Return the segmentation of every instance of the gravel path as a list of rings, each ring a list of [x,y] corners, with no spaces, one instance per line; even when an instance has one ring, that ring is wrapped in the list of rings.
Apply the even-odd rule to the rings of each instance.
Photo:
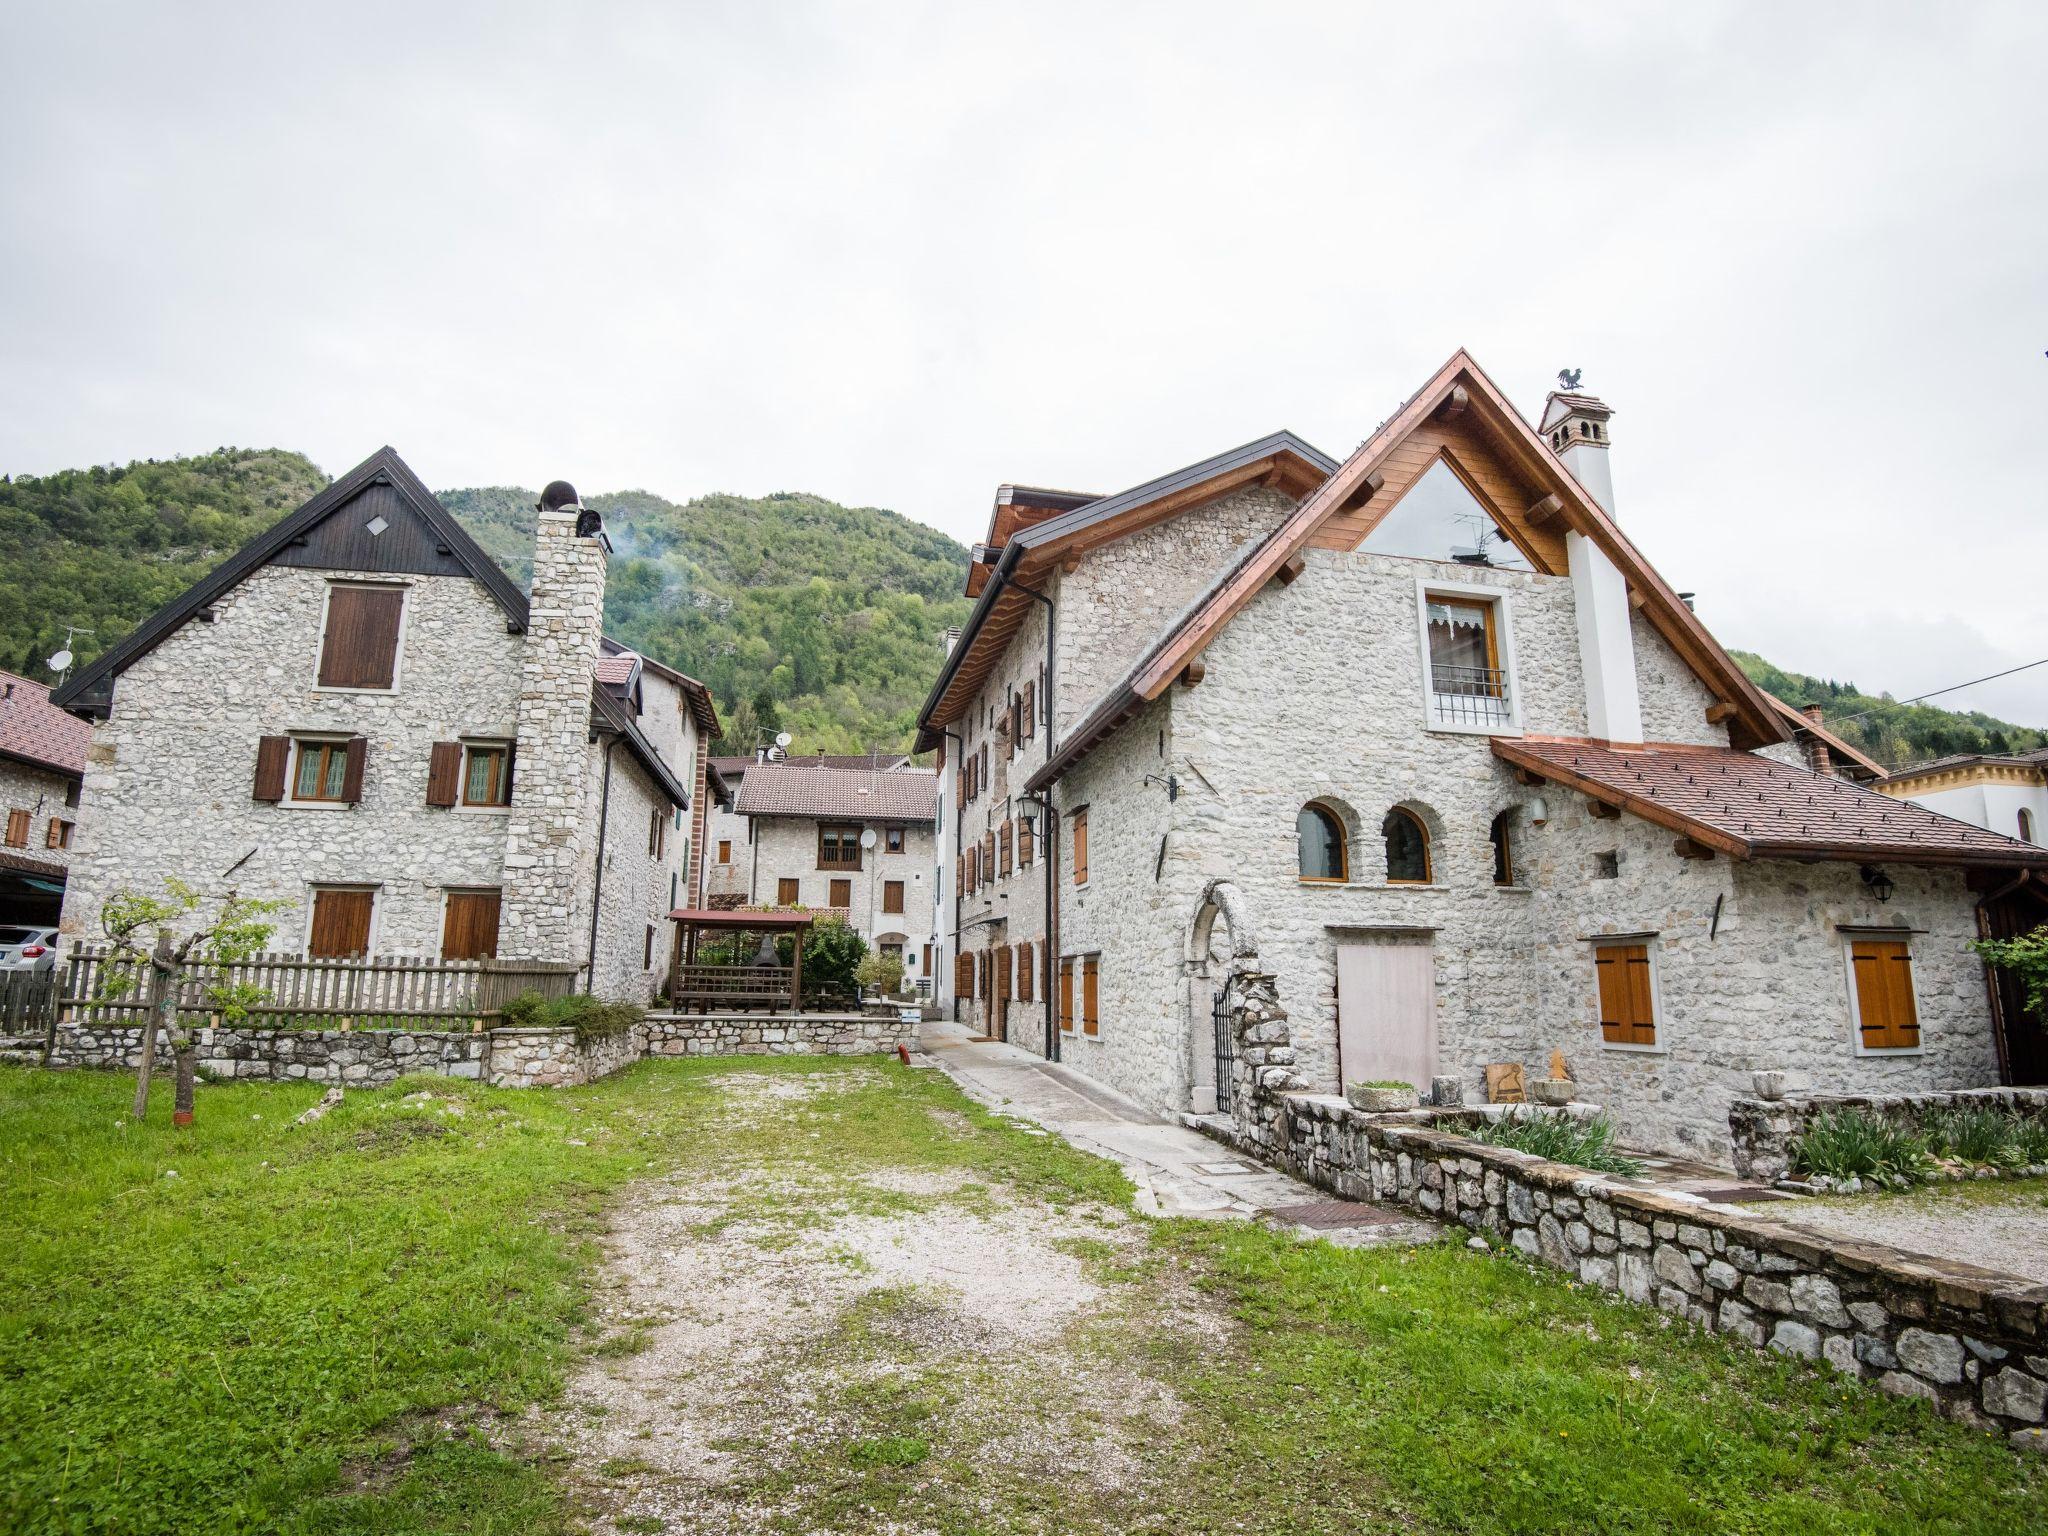
[[[2048,1283],[2048,1179],[2005,1182],[1983,1181],[1936,1186],[1906,1195],[1860,1196],[1780,1202],[1765,1208],[1772,1215],[1833,1235],[1880,1243]]]

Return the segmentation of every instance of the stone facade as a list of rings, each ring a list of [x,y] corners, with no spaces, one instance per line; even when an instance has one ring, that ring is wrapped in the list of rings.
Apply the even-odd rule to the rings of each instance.
[[[50,828],[53,821],[76,824],[79,784],[68,775],[18,760],[0,757],[0,826],[11,812],[18,810],[28,812],[27,838],[21,846],[9,850],[29,859],[57,866],[69,866],[73,856],[70,846],[50,846]]]
[[[744,862],[749,905],[781,905],[780,885],[785,878],[797,881],[796,906],[838,914],[876,949],[885,943],[902,945],[908,980],[923,976],[923,950],[933,935],[934,840],[930,822],[860,822],[876,835],[875,847],[863,849],[860,870],[819,867],[819,819],[793,816],[735,817],[745,825],[752,840],[735,845],[734,860]],[[885,891],[891,881],[903,885],[903,911],[885,912]],[[832,881],[847,880],[849,904],[841,908],[832,903]],[[892,826],[902,831],[902,852],[888,852],[887,833]]]

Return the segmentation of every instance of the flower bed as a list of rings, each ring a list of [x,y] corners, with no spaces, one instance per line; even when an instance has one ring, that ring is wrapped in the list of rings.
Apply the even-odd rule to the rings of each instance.
[[[1730,1108],[1730,1132],[1738,1174],[1764,1182],[1787,1182],[1811,1189],[1852,1193],[1868,1189],[1903,1188],[1942,1179],[2014,1176],[2040,1172],[2048,1161],[2048,1089],[1985,1089],[1897,1096],[1805,1096],[1779,1101],[1739,1099]]]

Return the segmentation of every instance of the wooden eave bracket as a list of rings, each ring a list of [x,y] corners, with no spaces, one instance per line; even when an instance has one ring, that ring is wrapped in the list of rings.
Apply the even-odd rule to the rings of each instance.
[[[1619,819],[1621,812],[1618,807],[1599,800],[1590,800],[1588,807],[1590,813],[1595,819],[1608,820],[1614,820]]]
[[[1555,492],[1544,496],[1531,504],[1524,512],[1525,520],[1532,526],[1540,528],[1561,515],[1563,508],[1563,501]]]
[[[1307,561],[1302,553],[1296,552],[1277,569],[1274,579],[1282,585],[1290,585],[1304,573]]]
[[[1178,680],[1183,687],[1192,688],[1200,684],[1206,676],[1206,665],[1204,653],[1196,653],[1181,670]]]
[[[1363,506],[1371,500],[1385,484],[1385,476],[1375,469],[1367,473],[1336,508],[1336,512],[1349,512]]]
[[[1446,396],[1440,408],[1440,414],[1446,418],[1454,418],[1463,414],[1470,405],[1470,392],[1464,385],[1454,385]]]
[[[1708,724],[1713,725],[1721,724],[1736,715],[1738,711],[1736,705],[1726,700],[1717,700],[1705,710],[1705,718]]]
[[[1674,840],[1673,848],[1680,858],[1690,860],[1712,860],[1716,855],[1715,849],[1688,836],[1681,836]]]
[[[1546,783],[1544,776],[1526,767],[1518,766],[1514,770],[1516,780],[1525,787],[1540,787]]]

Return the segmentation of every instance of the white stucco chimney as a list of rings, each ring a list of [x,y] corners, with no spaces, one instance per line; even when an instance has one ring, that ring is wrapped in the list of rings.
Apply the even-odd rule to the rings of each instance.
[[[1587,691],[1588,730],[1597,739],[1623,743],[1641,743],[1643,734],[1626,579],[1597,545],[1573,529],[1565,533],[1570,574],[1574,587],[1583,670]],[[1599,506],[1613,518],[1615,510],[1609,455],[1611,408],[1594,396],[1571,387],[1548,395],[1540,429],[1553,451]]]

